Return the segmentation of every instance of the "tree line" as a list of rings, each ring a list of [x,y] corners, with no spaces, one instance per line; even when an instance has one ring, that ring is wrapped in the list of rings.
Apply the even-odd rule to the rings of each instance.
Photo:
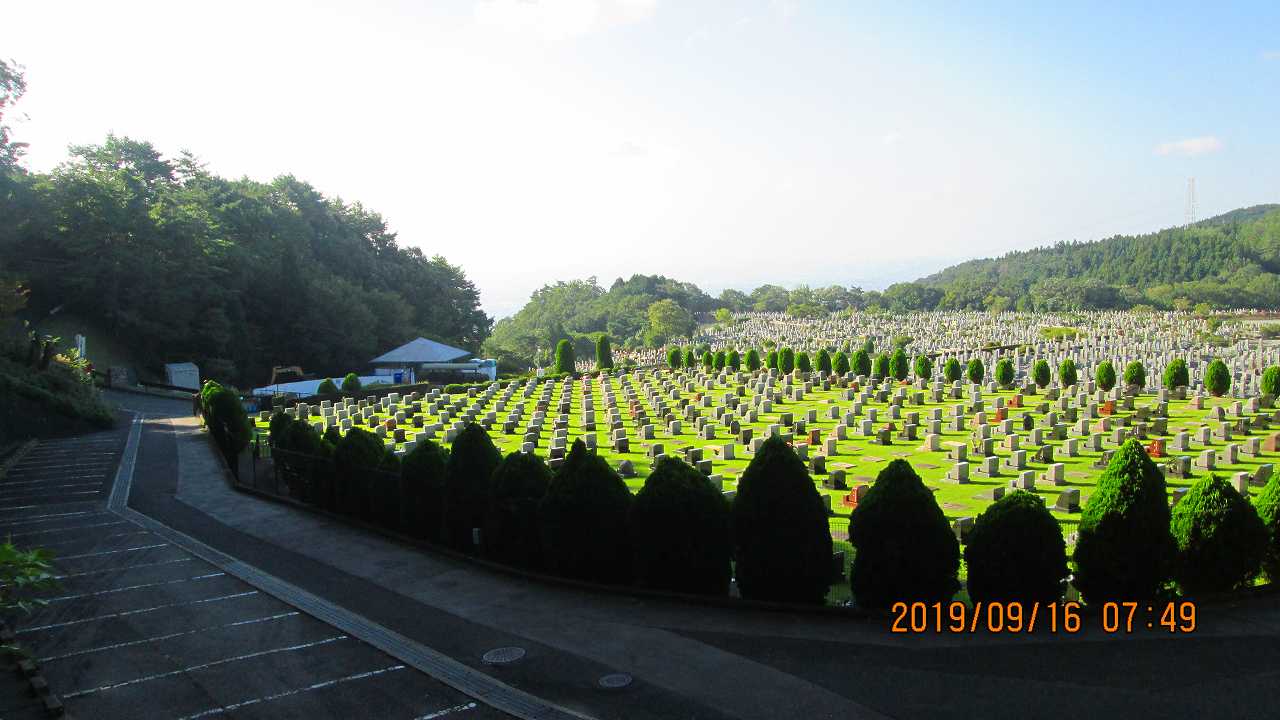
[[[21,165],[23,146],[10,140],[7,129],[0,131],[0,279],[27,292],[27,316],[39,330],[39,320],[56,311],[72,314],[98,332],[123,340],[138,358],[149,358],[154,368],[167,361],[195,361],[204,375],[235,383],[266,382],[274,365],[300,365],[310,372],[335,375],[364,365],[377,354],[421,335],[476,351],[490,332],[492,320],[480,310],[478,291],[460,268],[414,247],[402,247],[381,216],[359,204],[328,196],[290,174],[267,182],[219,177],[190,153],[169,159],[145,141],[110,135],[100,144],[71,146],[68,159],[47,174],[29,171]],[[0,114],[26,90],[19,69],[0,62]]]

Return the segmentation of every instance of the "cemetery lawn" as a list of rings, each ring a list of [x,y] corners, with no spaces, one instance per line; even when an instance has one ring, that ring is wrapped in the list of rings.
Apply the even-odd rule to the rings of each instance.
[[[918,385],[894,384],[891,389],[905,388],[908,397],[900,411],[904,419],[888,420],[891,402],[870,397],[844,440],[837,440],[834,454],[824,453],[823,445],[855,403],[843,387],[822,390],[819,381],[801,400],[785,399],[751,422],[739,421],[758,438],[767,437],[770,425],[781,424],[782,412],[802,420],[810,410],[817,416],[793,442],[807,443],[809,430],[818,429],[821,440],[808,454],[826,454],[826,472],[812,475],[819,493],[830,497],[830,527],[837,549],[847,549],[848,491],[823,488],[823,481],[832,470],[845,470],[847,486],[870,485],[888,462],[900,458],[908,460],[933,492],[948,521],[976,516],[992,503],[991,489],[1009,486],[1021,474],[1004,466],[1013,453],[998,423],[992,423],[995,453],[1000,463],[999,475],[990,478],[975,471],[981,463],[971,447],[974,413],[966,411],[965,429],[956,429],[951,422],[954,406],[969,403],[970,386],[964,385],[963,398],[956,398],[948,386],[940,403],[932,401],[926,389],[922,405],[910,403]],[[663,370],[627,374],[637,403],[644,408],[654,431],[654,440],[641,440],[640,425],[631,415],[621,379],[612,376],[603,380],[613,386],[630,446],[626,454],[613,450],[600,378],[590,378],[597,426],[593,431],[583,430],[583,380],[575,380],[568,415],[568,443],[594,433],[599,452],[616,470],[623,461],[630,461],[636,474],[624,480],[634,493],[642,487],[651,468],[650,447],[657,442],[667,455],[683,456],[685,448],[702,447],[704,459],[712,460],[712,474],[721,477],[723,491],[732,491],[751,458],[750,446],[738,442],[725,426],[713,420],[716,406],[743,387],[739,402],[752,408],[753,382],[747,373],[708,380],[703,374]],[[1057,405],[1042,393],[1022,396],[1022,406],[1006,410],[1028,459],[1025,468],[1036,473],[1035,491],[1058,518],[1070,546],[1081,513],[1056,510],[1054,505],[1063,490],[1078,489],[1082,507],[1094,491],[1103,468],[1096,467],[1105,452],[1117,447],[1110,432],[1105,433],[1101,451],[1090,450],[1072,422],[1065,437],[1078,439],[1079,456],[1067,457],[1066,440],[1054,438],[1045,424],[1045,404],[1056,411]],[[1227,477],[1239,472],[1254,473],[1280,458],[1280,452],[1261,451],[1252,457],[1239,451],[1234,463],[1222,464],[1222,451],[1230,444],[1243,446],[1246,437],[1264,438],[1272,431],[1252,429],[1248,435],[1233,434],[1230,441],[1211,436],[1207,444],[1196,440],[1196,429],[1210,424],[1212,408],[1223,407],[1228,421],[1238,418],[1227,409],[1238,399],[1203,397],[1204,409],[1195,409],[1192,401],[1169,398],[1166,430],[1160,436],[1148,430],[1147,438],[1165,438],[1167,454],[1193,457],[1192,477],[1165,476],[1170,493],[1189,487],[1206,472],[1193,462],[1205,448],[1218,451],[1220,460],[1214,472]],[[528,420],[533,416],[542,389],[525,398],[523,388],[513,395],[490,428],[490,436],[504,455],[521,449]],[[901,429],[908,413],[920,412],[919,439],[908,442],[893,432],[890,445],[876,445],[876,438],[863,436],[859,426],[871,407],[877,410],[876,430],[891,422]],[[1050,465],[1037,459],[1022,417],[1030,412],[1053,450],[1053,461],[1064,465],[1064,485],[1046,485],[1043,475]],[[715,439],[704,439],[660,382],[674,381],[678,397],[697,407],[715,428]],[[554,381],[547,416],[535,452],[545,457],[552,443],[553,427],[564,386]],[[948,458],[949,442],[968,446],[969,483],[960,485],[945,478],[956,462]],[[1111,418],[1114,427],[1135,423],[1135,413],[1158,405],[1155,392],[1133,397],[1133,410],[1125,410],[1119,401]],[[681,422],[681,432],[674,436],[647,396],[645,385],[654,386]],[[492,398],[445,395],[443,399],[464,409],[479,402],[479,419],[492,410],[506,391],[498,391]],[[924,446],[929,413],[936,408],[942,410],[941,451],[929,451]],[[1003,398],[1006,407],[1019,391],[1006,389],[993,393],[985,389],[981,394],[989,418],[994,418],[995,398]],[[502,421],[516,405],[526,406],[522,421],[510,435],[503,432]],[[1174,452],[1172,437],[1181,430],[1192,435],[1188,452]],[[255,425],[265,444],[268,422],[256,416]],[[1274,410],[1261,409],[1253,415],[1276,421]],[[1089,420],[1090,433],[1100,433],[1101,418]],[[722,459],[723,447],[732,443],[734,459]],[[392,416],[378,407],[374,425]],[[425,423],[439,422],[439,417],[427,412]],[[702,407],[703,395],[711,397],[710,407]],[[455,409],[450,423],[462,413]],[[406,423],[409,434],[418,431]],[[834,406],[838,418],[829,417]]]

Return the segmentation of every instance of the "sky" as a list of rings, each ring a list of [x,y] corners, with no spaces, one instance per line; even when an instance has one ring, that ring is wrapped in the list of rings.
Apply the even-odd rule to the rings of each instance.
[[[547,282],[594,276],[604,285],[637,272],[693,281],[713,295],[728,287],[848,284],[871,289],[929,274],[955,262],[1069,240],[1086,240],[1183,224],[1189,178],[1195,177],[1199,218],[1280,198],[1280,3],[820,2],[816,0],[441,0],[422,2],[42,2],[9,6],[1,55],[24,65],[29,89],[12,122],[15,139],[30,143],[26,166],[44,172],[66,159],[67,145],[101,142],[109,132],[151,142],[167,156],[190,149],[220,175],[264,180],[290,173],[324,192],[380,212],[402,243],[462,266],[495,318],[511,314]]]

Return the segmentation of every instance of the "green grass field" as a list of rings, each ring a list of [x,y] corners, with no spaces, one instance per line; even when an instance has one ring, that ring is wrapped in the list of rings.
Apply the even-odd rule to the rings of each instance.
[[[1002,466],[999,476],[989,478],[974,472],[979,461],[969,447],[970,483],[959,485],[944,478],[954,463],[947,455],[948,442],[970,443],[973,414],[968,412],[965,430],[949,428],[953,405],[967,404],[968,387],[963,400],[950,397],[949,387],[941,403],[929,402],[928,391],[923,405],[904,404],[901,413],[919,412],[922,418],[919,441],[904,441],[894,436],[890,445],[875,444],[875,438],[861,436],[857,427],[848,428],[847,439],[837,442],[836,454],[826,456],[827,471],[843,469],[849,487],[873,483],[878,472],[892,459],[907,459],[932,490],[949,521],[978,515],[989,503],[992,487],[1007,487],[1019,472],[1004,469],[1004,461],[1012,455],[997,427],[992,427],[996,454]],[[679,456],[686,447],[703,447],[704,458],[713,459],[713,473],[723,477],[723,490],[732,491],[751,458],[750,451],[717,422],[715,440],[702,439],[669,395],[664,394],[671,409],[682,419],[682,433],[673,437],[644,394],[638,377],[631,375],[637,403],[643,406],[654,426],[654,440],[640,442],[638,424],[630,415],[619,379],[611,379],[630,443],[629,453],[613,451],[600,379],[593,379],[592,388],[597,421],[595,431],[582,430],[583,384],[576,380],[568,414],[568,440],[595,433],[600,453],[616,468],[624,460],[631,460],[637,474],[625,481],[634,491],[642,487],[652,462],[647,453],[653,443],[661,443],[666,454]],[[1037,472],[1036,492],[1052,510],[1060,492],[1077,487],[1082,507],[1094,490],[1102,469],[1096,466],[1104,452],[1087,450],[1082,437],[1078,457],[1065,457],[1064,440],[1053,440],[1046,429],[1046,441],[1054,447],[1054,461],[1065,465],[1065,486],[1046,485],[1039,478],[1050,464],[1036,461],[1026,442],[1031,431],[1022,430],[1022,416],[1048,401],[1043,394],[1023,396],[1022,407],[1006,410],[1028,453],[1026,469]],[[785,400],[743,427],[752,429],[755,437],[766,437],[769,425],[779,423],[782,412],[802,419],[808,410],[816,410],[817,421],[806,423],[806,433],[794,442],[807,441],[808,430],[817,429],[824,441],[842,420],[828,418],[829,409],[836,405],[841,416],[852,408],[853,401],[844,399],[847,390],[833,386],[829,391],[816,388],[799,401]],[[1194,440],[1195,429],[1208,423],[1211,407],[1229,408],[1234,398],[1204,398],[1204,410],[1193,409],[1191,400],[1169,400],[1166,433],[1156,436],[1168,439],[1183,429],[1193,434],[1190,451],[1180,454],[1195,457],[1204,449],[1221,450],[1231,443],[1242,444],[1244,435],[1202,444]],[[525,426],[539,402],[540,389],[531,398],[522,398],[523,390],[515,393],[491,430],[491,437],[504,454],[520,450]],[[848,492],[822,488],[823,473],[813,477],[820,493],[831,496],[831,530],[838,549],[845,545],[849,507],[843,502]],[[1228,476],[1236,472],[1254,473],[1260,465],[1280,461],[1280,452],[1260,452],[1255,457],[1238,454],[1235,464],[1219,465],[1214,471]],[[925,420],[932,408],[943,408],[941,452],[923,450]],[[536,453],[547,455],[563,387],[557,382],[554,386]],[[680,397],[696,405],[701,394],[710,394],[715,402],[740,385],[731,380],[710,390],[697,384],[692,392],[681,389]],[[1143,408],[1157,405],[1155,393],[1134,397],[1134,411],[1117,410],[1111,421],[1117,425]],[[525,406],[524,418],[512,435],[502,432],[502,420],[517,403]],[[866,402],[858,421],[866,417],[868,407],[878,409],[876,429],[886,425],[890,402]],[[993,398],[1002,397],[1007,405],[1018,392],[1006,389],[997,393],[982,392],[989,418],[994,417]],[[1078,527],[1080,514],[1054,511],[1067,537]],[[1168,489],[1187,488],[1206,471],[1194,467],[1190,478],[1167,477]],[[502,391],[487,401],[456,394],[445,399],[483,402],[480,417],[493,408]],[[721,447],[735,442],[735,459],[721,460]],[[1116,447],[1109,432],[1105,434],[1103,451]],[[741,401],[749,404],[753,395],[749,382]],[[1099,432],[1100,418],[1089,421],[1092,432]],[[1270,421],[1277,419],[1273,410],[1259,410]],[[267,422],[257,420],[258,432],[266,434]],[[1253,430],[1251,435],[1260,438],[1271,431]],[[384,422],[389,416],[378,411],[374,419]],[[1079,437],[1071,424],[1068,437]],[[821,443],[809,452],[823,453]],[[714,408],[698,408],[709,415]],[[428,414],[426,423],[437,421]]]

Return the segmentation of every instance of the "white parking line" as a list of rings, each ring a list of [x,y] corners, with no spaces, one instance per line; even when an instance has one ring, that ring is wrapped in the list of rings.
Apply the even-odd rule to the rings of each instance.
[[[233,711],[255,704],[272,701],[299,694],[323,689],[344,683],[363,679],[405,669],[405,665],[394,665],[380,669],[320,682],[308,686],[215,708],[179,718],[179,720],[192,720]]]
[[[477,703],[471,702],[443,709],[417,718],[414,720],[434,720],[456,712],[464,712],[477,708]]]
[[[93,542],[99,542],[107,539],[151,534],[149,531],[143,530],[112,534],[100,536],[89,536],[51,542],[46,542],[42,540],[34,541],[39,543],[38,548],[45,549],[74,543]]]
[[[222,625],[179,632],[158,636],[123,642],[66,653],[38,658],[43,663],[73,657],[159,641],[216,630],[261,623],[301,615],[299,611],[294,611],[254,619],[239,621]]]
[[[116,522],[96,523],[92,524],[72,526],[36,531],[31,531],[19,533],[7,533],[6,537],[13,538],[24,537],[34,535],[38,535],[75,530],[105,527],[130,524],[125,521],[118,521]]]
[[[28,481],[6,482],[0,483],[0,489],[18,488],[18,486],[46,485],[51,481],[47,480],[26,480]],[[86,483],[74,483],[80,485],[90,485],[99,483],[84,482]],[[74,476],[71,478],[60,478],[63,479],[75,479],[81,476]],[[60,485],[54,487],[62,487]]]
[[[58,505],[92,504],[96,501],[88,500],[80,500],[78,501],[72,501],[65,503],[49,504],[51,503],[14,506],[0,506],[0,512],[14,511],[38,508],[49,508]],[[39,518],[44,516],[35,516]]]
[[[222,571],[213,573],[186,578],[135,585],[92,592],[62,596],[45,599],[47,603],[98,596],[139,589],[184,583],[199,580],[225,576]]]
[[[184,557],[175,559],[130,565],[125,566],[78,572],[52,576],[56,579],[65,579],[105,573],[127,571],[139,568],[150,567],[194,561],[195,557]]]
[[[149,675],[118,683],[67,693],[62,696],[64,699],[73,698],[120,688],[154,680],[191,672],[230,663],[278,653],[298,651],[347,639],[347,635],[338,635],[318,641],[254,652],[166,672]]]
[[[15,635],[25,634],[45,630],[108,619],[123,617],[176,607],[208,603],[254,595],[258,594],[257,590],[192,601],[173,603],[147,608],[124,611],[63,622],[23,628],[15,631]]]
[[[56,558],[59,561],[74,559],[79,559],[143,550],[169,546],[169,543],[159,543],[129,548],[91,553],[63,556]]]
[[[67,492],[57,490],[68,488],[87,488],[96,487],[101,488],[102,482],[88,482],[86,483],[79,483],[52,485],[36,485],[32,487],[15,488],[7,491],[4,487],[0,485],[0,499],[7,500],[34,497],[61,496],[73,495],[94,494],[102,491],[98,490]]]
[[[100,516],[110,514],[105,511],[77,511],[73,512],[49,514],[45,515],[33,516],[24,520],[12,522],[4,524],[4,527],[10,527],[51,521],[49,519],[73,516],[92,515]]]

